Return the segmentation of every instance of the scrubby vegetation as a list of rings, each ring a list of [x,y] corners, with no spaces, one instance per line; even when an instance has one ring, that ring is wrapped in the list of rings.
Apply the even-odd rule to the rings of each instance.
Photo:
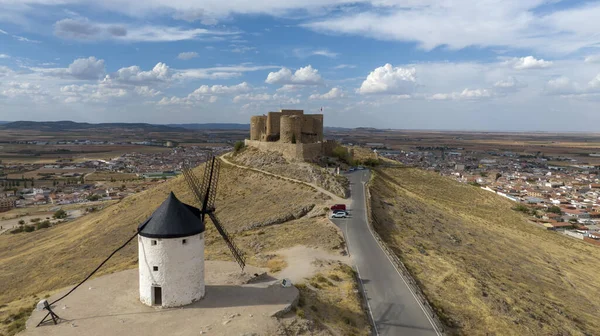
[[[376,230],[403,261],[419,283],[440,317],[454,334],[469,335],[600,335],[600,321],[597,317],[600,310],[600,274],[597,270],[600,260],[598,247],[538,227],[530,223],[524,213],[530,213],[529,209],[489,192],[462,184],[436,174],[416,169],[383,168],[378,169],[370,187]]]

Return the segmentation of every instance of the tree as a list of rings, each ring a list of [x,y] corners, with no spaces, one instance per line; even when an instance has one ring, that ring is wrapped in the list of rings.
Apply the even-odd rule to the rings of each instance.
[[[59,209],[54,213],[53,218],[58,219],[63,219],[67,217],[67,213],[63,209]]]
[[[100,196],[95,194],[93,195],[88,196],[88,198],[86,198],[90,201],[98,201],[100,198]]]
[[[349,154],[346,148],[342,146],[337,146],[337,147],[333,149],[332,153],[333,157],[335,157],[339,159],[339,160],[348,164],[351,164],[351,159]]]
[[[559,208],[561,207],[556,206],[552,206],[548,208],[547,212],[552,213],[559,214],[559,216],[562,212],[563,211]]]

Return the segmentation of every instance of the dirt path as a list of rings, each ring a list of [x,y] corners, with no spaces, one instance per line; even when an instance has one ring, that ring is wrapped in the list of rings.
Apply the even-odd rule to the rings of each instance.
[[[340,261],[347,264],[350,264],[350,257],[333,254],[327,251],[320,249],[307,247],[302,245],[298,245],[290,248],[277,251],[274,253],[284,256],[288,264],[289,265],[276,275],[279,278],[287,278],[293,281],[292,283],[302,282],[303,279],[312,277],[314,275],[322,268],[330,265],[334,261]]]
[[[257,172],[267,175],[280,178],[289,181],[302,184],[311,187],[324,194],[330,197],[332,204],[345,203],[349,201],[349,200],[340,197],[327,190],[312,183],[307,182],[292,178],[276,174],[263,170],[255,168],[245,166],[234,163],[227,159],[233,154],[231,152],[223,155],[219,157],[224,163],[243,169],[251,170]]]

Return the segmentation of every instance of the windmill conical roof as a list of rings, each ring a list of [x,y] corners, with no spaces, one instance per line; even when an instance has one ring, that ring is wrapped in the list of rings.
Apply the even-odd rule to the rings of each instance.
[[[138,227],[139,235],[150,238],[175,238],[195,235],[205,231],[205,226],[200,216],[200,210],[189,205],[183,203],[177,199],[172,191],[167,198],[154,212],[149,218]]]

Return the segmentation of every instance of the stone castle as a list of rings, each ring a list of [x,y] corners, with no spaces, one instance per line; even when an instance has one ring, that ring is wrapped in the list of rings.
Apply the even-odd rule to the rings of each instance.
[[[279,152],[287,159],[295,160],[312,161],[321,156],[330,156],[337,143],[323,140],[323,114],[304,114],[304,110],[289,110],[283,109],[279,112],[270,112],[266,115],[251,117],[250,139],[245,140],[245,145],[257,148],[261,150]]]

